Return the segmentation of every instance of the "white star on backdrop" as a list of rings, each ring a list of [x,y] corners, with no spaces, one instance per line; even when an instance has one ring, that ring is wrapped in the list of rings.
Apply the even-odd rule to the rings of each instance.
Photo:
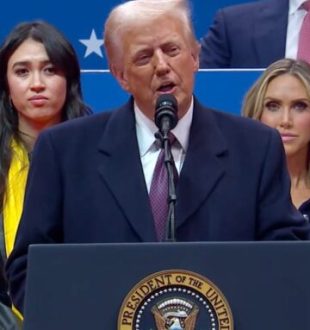
[[[96,33],[94,29],[93,28],[89,39],[79,39],[79,40],[82,44],[86,46],[86,51],[84,57],[85,58],[94,53],[101,57],[103,57],[103,55],[101,47],[103,44],[103,39],[98,39],[96,35]]]

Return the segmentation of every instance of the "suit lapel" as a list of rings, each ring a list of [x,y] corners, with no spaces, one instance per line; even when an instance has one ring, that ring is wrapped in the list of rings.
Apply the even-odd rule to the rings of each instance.
[[[265,1],[261,3],[261,8],[256,13],[257,20],[255,19],[253,36],[254,46],[256,50],[259,65],[263,67],[265,63],[271,63],[285,56],[286,40],[288,17],[288,0],[275,0],[271,1]]]
[[[151,211],[149,205],[149,200],[142,167],[140,159],[136,135],[135,120],[133,110],[132,99],[124,107],[112,114],[99,144],[98,148],[101,155],[101,162],[98,167],[100,175],[111,192],[114,196],[117,203],[134,230],[140,237],[142,241],[155,241],[156,239],[154,226]]]
[[[224,161],[227,150],[225,141],[212,113],[207,109],[201,107],[195,99],[195,104],[188,148],[185,160],[180,176],[177,189],[177,202],[176,215],[177,227],[179,226],[199,208],[202,203],[206,200],[223,176],[225,172],[225,165]]]
[[[135,121],[131,103],[129,103],[119,110],[112,113],[106,128],[98,146],[101,162],[97,168],[104,183],[108,187],[126,218],[142,241],[156,241],[156,235],[141,163],[139,153],[136,135]],[[213,115],[209,110],[201,107],[195,99],[195,105],[190,135],[190,139],[186,157],[181,173],[177,189],[178,197],[176,211],[177,226],[179,226],[198,209],[202,202],[206,200],[221,179],[225,172],[225,165],[224,160],[227,153],[226,143],[216,122]]]

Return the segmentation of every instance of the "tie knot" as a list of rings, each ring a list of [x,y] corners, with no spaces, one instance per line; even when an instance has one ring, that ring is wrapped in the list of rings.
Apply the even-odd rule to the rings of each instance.
[[[302,5],[302,8],[308,12],[310,11],[310,0],[305,1]]]
[[[172,145],[176,142],[176,138],[174,134],[171,132],[169,132],[168,137],[170,144],[171,145]]]
[[[163,141],[164,141],[159,132],[158,131],[155,135],[156,139],[155,141],[155,145],[156,145],[158,149],[163,148]],[[176,143],[177,140],[175,136],[172,132],[169,132],[168,135],[168,139],[171,146]]]

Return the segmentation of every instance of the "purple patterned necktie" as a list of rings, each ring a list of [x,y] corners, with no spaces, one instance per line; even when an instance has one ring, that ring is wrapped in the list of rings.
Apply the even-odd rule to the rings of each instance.
[[[161,149],[155,167],[153,174],[149,195],[153,215],[157,236],[159,241],[163,239],[168,213],[168,175],[164,159],[165,156],[164,149]],[[175,142],[175,138],[172,134],[169,138],[171,146]],[[177,173],[176,168],[173,172]]]
[[[297,58],[300,59],[304,60],[310,63],[310,0],[307,0],[302,6],[307,12],[307,13],[304,18],[301,28],[300,32],[299,37],[298,51]]]

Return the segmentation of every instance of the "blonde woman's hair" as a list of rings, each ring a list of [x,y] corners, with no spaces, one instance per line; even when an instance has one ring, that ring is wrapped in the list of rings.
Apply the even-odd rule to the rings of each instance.
[[[250,89],[246,95],[243,103],[243,107],[242,112],[243,116],[255,119],[260,120],[264,109],[264,101],[267,89],[271,81],[276,78],[284,74],[288,74],[293,76],[300,80],[305,88],[309,101],[310,99],[310,64],[301,60],[286,59],[282,59],[275,62],[268,67],[261,76],[254,84]],[[310,150],[308,145],[308,153],[307,172],[308,178],[310,181]]]

